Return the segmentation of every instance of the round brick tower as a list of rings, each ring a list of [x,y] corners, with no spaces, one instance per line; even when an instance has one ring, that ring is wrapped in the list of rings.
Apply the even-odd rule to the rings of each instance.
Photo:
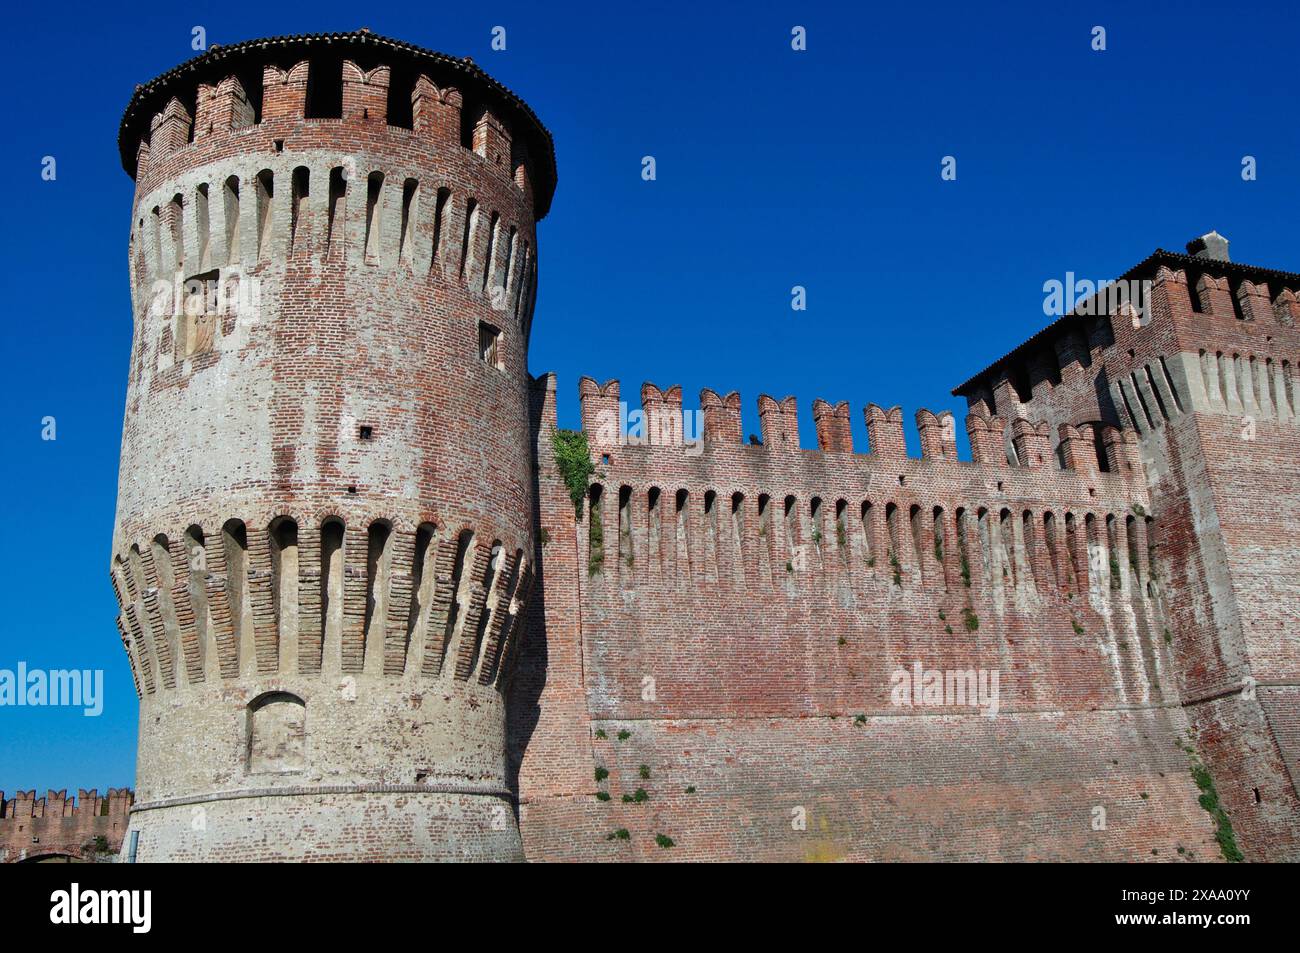
[[[257,40],[214,49],[135,90],[118,139],[124,166],[136,181],[129,260],[134,318],[111,572],[121,611],[117,620],[141,697],[136,802],[131,818],[138,860],[387,859],[521,859],[522,850],[505,769],[502,679],[532,581],[533,487],[526,352],[536,283],[536,221],[546,213],[556,181],[551,137],[525,104],[471,63],[363,32]]]

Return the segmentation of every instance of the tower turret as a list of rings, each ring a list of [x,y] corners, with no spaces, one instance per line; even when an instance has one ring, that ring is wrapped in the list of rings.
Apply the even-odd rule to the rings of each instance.
[[[525,104],[471,63],[363,32],[256,40],[214,49],[135,90],[118,139],[124,166],[136,181],[129,260],[134,322],[111,571],[121,610],[117,621],[141,697],[138,778],[130,829],[139,832],[138,859],[519,859],[522,853],[505,766],[502,679],[534,574],[527,349],[536,285],[536,223],[547,211],[556,180],[551,137]]]

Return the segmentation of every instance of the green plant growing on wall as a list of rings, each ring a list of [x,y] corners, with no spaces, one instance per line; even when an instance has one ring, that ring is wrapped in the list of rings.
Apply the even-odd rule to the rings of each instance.
[[[676,843],[669,837],[661,833],[655,835],[655,840],[659,847],[666,849],[674,847]]]
[[[631,737],[631,732],[625,729],[619,731],[616,738],[620,741],[624,741]]]
[[[1117,559],[1113,551],[1109,554],[1110,586],[1111,590],[1119,590],[1121,586],[1120,567]]]
[[[963,623],[966,631],[973,632],[977,631],[979,627],[979,619],[975,612],[970,607],[963,608]]]
[[[846,544],[846,533],[843,524],[837,522],[836,527],[836,531],[837,543],[840,548],[844,548]]]
[[[602,802],[606,802],[611,800],[611,796],[608,792],[604,791],[598,791],[596,794],[596,799]]]
[[[645,764],[639,765],[639,777],[644,780],[648,780],[651,774],[649,766]]]
[[[592,460],[587,434],[583,431],[563,430],[552,428],[552,441],[555,461],[567,488],[575,510],[575,516],[581,520],[583,502],[596,468]]]
[[[589,512],[589,537],[590,541],[589,552],[589,576],[597,576],[603,568],[604,555],[603,536],[603,523],[599,507],[592,507]]]
[[[901,586],[901,564],[892,548],[889,553],[889,561],[892,571],[893,583],[897,586]]]
[[[621,828],[607,835],[607,840],[630,840],[630,832],[625,828]]]
[[[1234,863],[1243,861],[1244,857],[1235,841],[1235,836],[1230,819],[1220,803],[1212,776],[1197,755],[1194,748],[1189,744],[1184,750],[1189,756],[1191,763],[1191,773],[1198,789],[1202,792],[1198,798],[1199,805],[1210,814],[1216,826],[1215,838],[1220,847],[1224,860]]]
[[[603,782],[609,775],[609,771],[602,766],[597,766],[594,770],[594,777],[596,782]]]
[[[1073,630],[1076,635],[1080,635],[1084,634],[1085,630],[1083,626],[1076,620],[1071,620]]]

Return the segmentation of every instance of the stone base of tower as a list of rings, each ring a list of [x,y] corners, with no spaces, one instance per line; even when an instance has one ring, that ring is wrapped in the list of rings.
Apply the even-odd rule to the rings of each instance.
[[[504,797],[477,794],[399,791],[315,792],[287,795],[281,793],[156,806],[139,803],[131,814],[129,830],[123,844],[122,859],[127,861],[134,832],[138,832],[135,862],[344,862],[523,861],[523,848],[511,802]]]

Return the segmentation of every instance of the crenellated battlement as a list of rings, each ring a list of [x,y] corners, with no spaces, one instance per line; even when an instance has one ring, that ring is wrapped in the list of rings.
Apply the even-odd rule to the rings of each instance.
[[[1003,467],[1010,475],[1024,469],[1073,470],[1085,475],[1116,474],[1123,482],[1143,485],[1142,463],[1136,449],[1137,433],[1107,424],[1062,425],[1054,429],[1049,422],[1014,418],[1009,428],[1005,420],[976,405],[965,418],[971,452],[970,461],[959,460],[952,412],[920,409],[915,415],[923,461],[975,463]],[[582,427],[594,449],[635,446],[685,448],[692,454],[743,446],[740,436],[742,432],[740,395],[733,390],[724,399],[711,389],[701,389],[699,413],[683,409],[680,385],[663,390],[649,382],[641,388],[641,408],[629,407],[622,397],[618,379],[599,384],[588,376],[579,380]],[[780,400],[763,393],[757,400],[762,439],[752,437],[745,449],[767,453],[812,453],[845,454],[865,462],[916,460],[908,455],[901,407],[884,408],[871,402],[863,410],[869,448],[860,454],[854,450],[848,401],[835,404],[818,397],[813,404],[818,450],[801,449],[797,401],[793,395]]]
[[[470,61],[430,51],[363,31],[281,37],[215,47],[137,89],[120,123],[119,142],[124,167],[146,189],[201,157],[251,149],[250,135],[266,140],[267,151],[282,149],[288,129],[321,123],[330,139],[340,143],[350,135],[408,135],[409,147],[435,150],[463,149],[483,160],[483,166],[510,181],[536,205],[536,219],[545,216],[555,187],[555,163],[551,137],[526,104]]]
[[[1155,527],[1135,433],[1108,426],[1060,427],[1018,419],[1010,426],[1011,459],[1007,458],[1005,421],[974,409],[966,420],[975,459],[958,460],[951,413],[917,412],[923,455],[919,460],[906,453],[901,408],[865,407],[871,450],[855,454],[848,432],[848,403],[815,402],[819,450],[799,450],[796,399],[759,396],[763,443],[739,443],[739,398],[733,392],[724,403],[712,389],[700,392],[704,433],[686,434],[657,422],[665,415],[683,421],[679,388],[643,387],[641,412],[620,403],[620,382],[581,379],[582,422],[599,469],[588,495],[589,533],[579,533],[593,575],[617,577],[624,586],[692,577],[795,583],[806,576],[892,579],[905,590],[989,593],[1091,594],[1093,600],[1146,597],[1155,572]]]
[[[70,798],[66,789],[56,791],[51,788],[43,798],[37,798],[37,790],[17,791],[13,798],[5,799],[5,792],[0,791],[0,824],[26,818],[42,818],[127,817],[133,798],[133,792],[128,788],[108,788],[105,796],[100,798],[98,789],[79,789],[76,798]]]
[[[10,799],[0,790],[0,864],[47,858],[70,858],[95,861],[109,860],[120,851],[135,796],[129,788],[110,788],[102,798],[97,789],[79,790],[75,799],[69,797],[67,790],[49,790],[45,796],[37,798],[37,790],[19,791]]]
[[[1038,416],[1058,424],[1100,423],[1123,426],[1143,434],[1190,411],[1244,415],[1291,425],[1300,419],[1300,275],[1240,264],[1223,259],[1158,250],[1115,282],[1122,295],[1105,288],[952,392],[984,412],[1012,418]]]

